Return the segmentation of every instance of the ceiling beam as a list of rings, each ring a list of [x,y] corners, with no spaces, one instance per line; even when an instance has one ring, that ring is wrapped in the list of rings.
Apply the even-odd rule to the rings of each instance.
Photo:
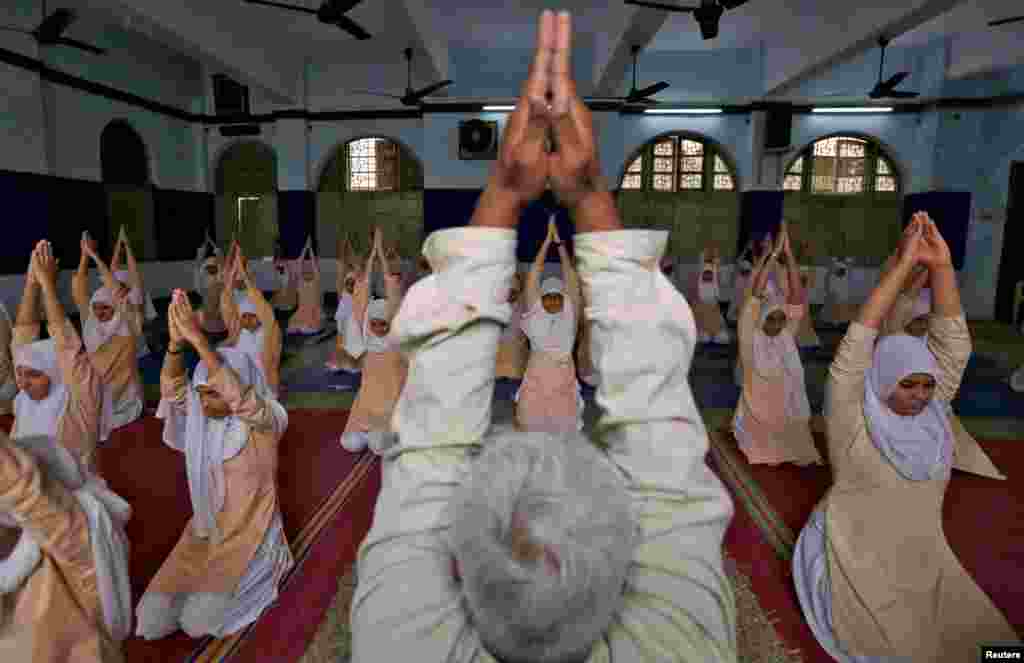
[[[431,82],[449,79],[449,64],[448,41],[447,36],[435,23],[434,19],[422,0],[403,0],[403,4],[408,15],[417,43],[413,45],[414,49],[424,51],[428,56],[425,68],[421,61],[414,62],[414,70],[423,75],[424,81]],[[446,91],[442,91],[438,94],[444,95]]]
[[[618,3],[610,8],[606,26],[622,26],[617,30],[595,34],[594,79],[594,96],[613,96],[618,94],[623,82],[629,76],[632,63],[631,46],[646,47],[668,20],[668,12],[653,9],[633,7]]]
[[[220,27],[231,24],[229,17],[212,15],[217,3],[205,3],[199,13],[186,3],[157,0],[88,0],[88,5],[117,17],[117,24],[128,30],[141,34],[203,62],[211,69],[224,72],[239,82],[262,91],[273,103],[294,104],[299,102],[300,90],[298,84],[301,72],[301,61],[292,62],[246,34],[242,24],[229,32]]]
[[[849,6],[841,3],[833,6],[824,6],[823,10],[833,14],[825,20],[818,18],[814,31],[809,34],[792,35],[788,46],[778,46],[768,42],[765,49],[765,96],[783,95],[806,80],[823,73],[835,65],[852,59],[877,46],[877,40],[880,34],[892,39],[956,7],[964,0],[904,0],[898,3],[891,0],[887,2],[859,2],[856,11],[849,11]],[[798,19],[792,22],[797,30],[802,30]]]

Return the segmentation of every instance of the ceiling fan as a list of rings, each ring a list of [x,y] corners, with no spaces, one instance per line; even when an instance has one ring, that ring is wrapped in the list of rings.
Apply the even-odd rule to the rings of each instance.
[[[353,93],[364,94],[374,96],[382,96],[397,99],[404,105],[409,106],[417,106],[421,104],[424,98],[429,96],[443,88],[452,84],[453,80],[446,80],[440,81],[415,91],[411,86],[412,76],[411,66],[413,49],[406,47],[403,52],[407,65],[407,87],[403,95],[398,95],[365,90],[349,90]]]
[[[320,22],[340,28],[359,40],[366,40],[371,39],[371,35],[359,25],[345,15],[363,0],[325,0],[319,8],[315,10],[310,8],[265,0],[244,0],[249,4],[262,5],[297,12],[316,15]]]
[[[884,70],[885,50],[891,40],[883,36],[879,36],[878,41],[881,51],[878,82],[869,92],[867,96],[872,100],[887,99],[907,99],[919,97],[919,92],[895,90],[911,73],[907,71],[899,72],[883,81],[882,77]],[[820,96],[855,96],[845,93],[828,93]]]
[[[1024,21],[1024,16],[1017,16],[990,21],[988,24],[989,27],[993,27]]]
[[[718,37],[720,19],[725,11],[735,9],[747,3],[750,0],[701,0],[700,7],[685,7],[644,0],[624,0],[625,4],[657,9],[673,12],[692,12],[700,27],[703,39],[708,40]]]
[[[46,17],[35,29],[31,31],[10,27],[3,27],[4,30],[31,35],[40,46],[51,46],[60,45],[72,47],[98,55],[102,55],[106,53],[104,49],[76,40],[61,36],[76,18],[76,13],[69,9],[57,9]]]
[[[641,89],[637,89],[637,57],[642,47],[634,45],[631,48],[633,59],[633,79],[632,86],[628,94],[624,97],[611,97],[612,99],[621,100],[628,104],[653,104],[658,102],[649,98],[671,86],[669,83],[662,81]]]

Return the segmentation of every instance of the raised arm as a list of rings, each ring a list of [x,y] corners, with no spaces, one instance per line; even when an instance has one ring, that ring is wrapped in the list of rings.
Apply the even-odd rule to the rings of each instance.
[[[221,291],[220,298],[220,313],[228,333],[228,343],[236,341],[241,331],[241,317],[235,297],[235,281],[240,271],[241,249],[231,251],[232,256],[225,269],[224,274],[225,284]]]
[[[35,277],[31,255],[30,255],[28,268],[26,272],[23,293],[16,312],[15,327],[26,329],[32,326],[36,331],[34,336],[38,336],[39,318],[39,303],[38,299],[40,287]]]
[[[582,322],[583,318],[583,306],[581,286],[578,275],[566,248],[555,228],[554,232],[556,245],[559,255],[562,272],[565,277],[565,282],[566,288],[573,305],[574,315],[577,316],[577,321]]]
[[[90,256],[95,250],[95,242],[84,235],[80,242],[80,248],[81,252],[78,267],[72,279],[72,294],[75,305],[83,322],[92,314],[90,307],[90,298],[88,280],[88,265]]]
[[[256,315],[265,331],[263,353],[265,368],[268,373],[267,377],[270,385],[279,385],[279,371],[283,340],[282,330],[276,318],[273,307],[266,299],[261,290],[257,288],[247,268],[239,264],[239,270],[246,287],[247,297],[256,309]]]
[[[123,248],[126,241],[124,227],[122,226],[120,230],[118,239],[115,243],[115,248],[111,259],[110,266],[111,271],[115,273],[120,270],[121,265]]]
[[[932,220],[922,212],[924,230],[919,256],[921,262],[926,265],[930,274],[934,313],[929,322],[928,344],[940,367],[940,375],[936,376],[937,387],[936,397],[948,403],[954,398],[958,390],[972,350],[970,333],[965,320],[949,248]]]
[[[125,248],[127,260],[127,264],[129,275],[129,282],[132,288],[138,291],[144,297],[144,285],[142,273],[139,267],[130,244],[126,238],[122,243]]]
[[[547,255],[554,238],[550,225],[548,233],[540,249],[535,257],[527,276],[523,294],[524,300],[525,310],[531,310],[540,298],[540,281]]]

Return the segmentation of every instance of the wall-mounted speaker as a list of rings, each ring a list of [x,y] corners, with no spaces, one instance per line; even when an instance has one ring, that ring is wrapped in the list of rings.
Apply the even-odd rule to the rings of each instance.
[[[223,74],[212,75],[215,112],[217,116],[250,114],[249,88],[237,82]]]
[[[497,160],[498,142],[498,123],[494,121],[486,121],[478,119],[467,120],[459,123],[459,160]]]
[[[771,108],[766,112],[765,135],[765,150],[772,151],[783,151],[789,149],[791,143],[792,125],[792,109],[787,107]]]
[[[246,124],[244,125],[227,125],[219,127],[219,133],[225,137],[252,136],[261,135],[261,129],[260,125],[252,124]]]

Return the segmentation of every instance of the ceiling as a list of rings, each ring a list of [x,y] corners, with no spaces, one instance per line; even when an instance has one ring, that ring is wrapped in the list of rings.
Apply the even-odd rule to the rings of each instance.
[[[778,96],[874,49],[879,32],[894,38],[893,47],[921,45],[944,37],[949,42],[947,75],[956,79],[1024,64],[1024,22],[994,29],[986,26],[988,20],[1024,14],[1021,0],[857,0],[855,11],[848,0],[754,0],[722,17],[718,39],[703,41],[693,16],[625,5],[621,0],[609,0],[601,4],[579,0],[517,0],[365,0],[347,14],[372,34],[374,39],[360,42],[335,27],[322,25],[315,17],[247,4],[241,0],[65,0],[59,6],[83,6],[116,22],[120,26],[196,58],[211,70],[228,72],[282,105],[299,102],[304,61],[377,65],[392,64],[405,76],[400,50],[412,45],[416,53],[413,77],[423,83],[448,77],[450,65],[449,49],[529,49],[534,42],[537,13],[553,5],[574,12],[574,29],[580,40],[593,45],[593,88],[597,94],[615,93],[629,74],[630,46],[636,44],[655,52],[711,52],[723,49],[757,48],[763,51],[764,90],[752,91],[751,96]],[[279,0],[315,10],[321,0]],[[700,0],[660,0],[682,6],[695,6]]]

